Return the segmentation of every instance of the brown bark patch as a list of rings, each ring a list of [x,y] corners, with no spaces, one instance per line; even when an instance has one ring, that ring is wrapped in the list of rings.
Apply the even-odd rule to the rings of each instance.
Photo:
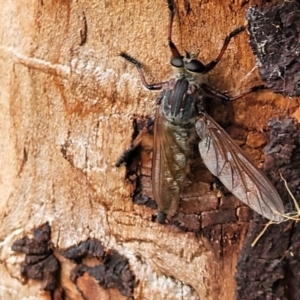
[[[255,55],[258,61],[258,67],[261,77],[265,82],[267,87],[278,93],[283,93],[292,96],[300,96],[300,88],[299,84],[300,80],[299,37],[300,39],[300,7],[298,1],[282,1],[284,2],[276,5],[268,3],[263,8],[259,7],[250,7],[247,12],[247,19],[249,23],[250,39],[250,44]]]
[[[92,293],[89,297],[90,290],[97,289],[99,288],[95,287],[95,282],[106,290],[109,289],[117,289],[122,295],[131,299],[133,296],[133,291],[136,284],[134,275],[130,269],[129,263],[127,259],[114,250],[105,250],[101,243],[95,239],[89,239],[77,245],[69,248],[63,252],[63,256],[69,259],[76,261],[77,265],[71,272],[71,279],[84,299],[95,299]]]
[[[60,269],[60,264],[57,258],[53,254],[53,248],[50,241],[51,237],[51,228],[47,222],[34,230],[33,238],[24,237],[15,241],[12,246],[13,251],[24,253],[26,254],[25,259],[21,267],[21,275],[26,279],[31,279],[43,281],[44,285],[43,289],[50,292],[51,298],[55,300],[64,299],[64,292],[60,285],[59,279]]]

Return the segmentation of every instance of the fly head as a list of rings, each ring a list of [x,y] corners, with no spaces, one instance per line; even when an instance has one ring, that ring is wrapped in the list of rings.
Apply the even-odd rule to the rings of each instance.
[[[180,55],[176,56],[172,56],[171,60],[170,62],[173,69],[174,76],[177,78],[185,77],[189,82],[194,83],[201,82],[201,77],[205,72],[206,71],[205,66],[202,62],[197,59],[196,58],[197,55],[193,55],[188,52],[187,51],[185,56]]]

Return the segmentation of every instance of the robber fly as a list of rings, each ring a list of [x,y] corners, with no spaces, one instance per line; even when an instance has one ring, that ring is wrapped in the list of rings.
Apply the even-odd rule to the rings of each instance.
[[[119,55],[136,66],[143,84],[148,90],[162,90],[159,99],[154,121],[154,139],[152,173],[152,185],[154,198],[158,206],[158,222],[164,223],[167,215],[172,215],[177,210],[187,173],[188,165],[188,157],[191,150],[190,140],[195,130],[200,138],[198,148],[203,161],[210,172],[219,179],[224,186],[235,196],[261,215],[271,220],[278,221],[283,220],[284,207],[281,199],[274,187],[261,170],[257,168],[244,152],[238,147],[232,139],[206,112],[204,108],[205,100],[205,94],[216,96],[225,101],[236,100],[265,86],[256,86],[234,97],[230,97],[201,82],[201,77],[213,69],[221,59],[231,39],[246,28],[243,26],[235,30],[228,35],[217,58],[205,65],[189,52],[182,56],[173,42],[171,37],[174,14],[174,4],[172,0],[167,0],[169,12],[168,42],[172,54],[171,65],[174,71],[174,77],[168,81],[154,84],[148,84],[143,73],[142,64],[132,57],[123,52]],[[116,165],[126,164],[128,158],[141,141],[142,137],[153,124],[149,122],[134,141],[130,149],[123,154]]]

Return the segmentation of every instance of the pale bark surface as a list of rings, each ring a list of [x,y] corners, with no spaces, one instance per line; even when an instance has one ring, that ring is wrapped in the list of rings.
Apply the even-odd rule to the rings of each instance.
[[[170,75],[169,61],[170,57],[166,36],[168,10],[164,1],[51,1],[28,1],[1,2],[1,38],[0,57],[1,61],[0,126],[1,143],[0,204],[1,223],[0,228],[0,272],[1,276],[0,299],[46,299],[50,296],[41,290],[42,284],[32,279],[23,285],[20,274],[20,264],[24,256],[11,250],[12,243],[18,238],[31,233],[33,229],[49,220],[52,230],[52,241],[57,252],[89,238],[96,238],[108,249],[114,249],[127,258],[132,271],[139,282],[134,292],[135,299],[219,299],[233,299],[235,288],[234,277],[236,263],[249,223],[233,222],[223,227],[222,237],[215,242],[213,237],[196,237],[194,233],[184,233],[177,229],[151,222],[154,210],[131,204],[131,185],[125,181],[125,168],[118,169],[113,166],[123,150],[130,145],[133,115],[153,115],[155,106],[156,94],[145,90],[142,86],[136,70],[117,55],[124,50],[144,63],[149,82],[165,81]],[[191,11],[185,9],[183,1],[177,1],[179,12],[175,19],[173,34],[175,43],[182,49],[200,51],[200,59],[207,63],[216,57],[226,34],[245,23],[245,11],[250,4],[242,5],[243,1],[193,1],[189,2]],[[244,146],[259,165],[263,160],[259,130],[267,128],[268,119],[284,112],[287,107],[287,101],[269,91],[250,96],[233,104],[235,124],[250,131]],[[229,91],[233,95],[260,82],[256,71],[251,72],[256,63],[249,46],[247,34],[243,33],[231,43],[222,61],[208,77],[208,82],[220,91]],[[70,271],[74,264],[57,254],[62,263],[62,283],[67,299],[83,299],[69,278]],[[116,291],[103,292],[102,299],[123,299]],[[298,106],[297,100],[290,100],[289,108]]]

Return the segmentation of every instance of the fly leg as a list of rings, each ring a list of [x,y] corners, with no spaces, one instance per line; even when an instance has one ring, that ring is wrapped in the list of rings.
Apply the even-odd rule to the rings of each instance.
[[[231,97],[224,93],[222,93],[218,91],[210,86],[206,84],[202,84],[201,87],[206,93],[217,97],[226,102],[236,100],[241,98],[256,91],[266,89],[268,88],[264,85],[258,85],[251,88],[245,91],[238,95]]]
[[[148,84],[145,78],[145,76],[143,70],[142,63],[141,63],[137,60],[126,53],[125,52],[121,52],[120,55],[122,57],[131,63],[136,67],[138,71],[143,85],[149,90],[161,90],[164,85],[168,83],[169,82],[161,82],[153,84]]]
[[[172,39],[172,30],[174,17],[175,13],[175,9],[174,2],[173,0],[166,0],[169,10],[169,16],[168,35],[168,41],[170,49],[172,53],[172,57],[176,57],[183,58],[176,46],[173,42]]]
[[[229,44],[231,39],[235,36],[244,31],[246,28],[245,26],[241,26],[233,31],[225,38],[223,46],[219,54],[216,59],[213,60],[205,66],[205,71],[202,73],[204,74],[212,70],[218,63],[221,59],[227,48]]]
[[[121,52],[120,55],[122,57],[131,63],[134,64],[138,71],[143,85],[149,90],[160,90],[162,89],[164,85],[168,83],[168,81],[164,82],[161,82],[153,84],[148,84],[144,75],[142,63],[137,60],[131,56],[124,52]],[[177,57],[182,59],[183,57],[172,40],[172,30],[175,11],[174,1],[172,0],[166,0],[169,10],[169,15],[168,36],[168,41],[170,49],[172,53],[172,57]]]
[[[166,0],[169,10],[169,15],[168,36],[168,41],[170,49],[172,53],[172,58],[177,57],[181,59],[183,59],[183,57],[172,40],[172,30],[174,17],[175,13],[175,9],[174,0]],[[245,31],[246,27],[242,26],[234,30],[225,38],[223,46],[219,54],[216,59],[212,60],[211,62],[204,66],[205,68],[204,72],[202,73],[204,74],[212,70],[218,63],[221,59],[227,48],[232,38],[242,32]]]
[[[115,165],[116,167],[120,167],[121,165],[125,165],[125,166],[129,165],[134,155],[134,153],[137,148],[141,142],[145,134],[149,133],[150,128],[153,126],[154,122],[154,118],[150,118],[152,119],[149,119],[144,127],[139,133],[133,141],[129,149],[125,150],[124,152],[118,160]]]
[[[217,198],[219,199],[224,195],[225,189],[224,184],[223,186],[222,182],[218,179],[219,178],[213,175],[213,180],[211,184],[212,190],[216,189],[217,191]]]
[[[239,99],[247,95],[257,91],[259,90],[268,89],[265,85],[256,85],[258,86],[253,86],[253,87],[245,91],[240,94],[233,97],[228,97],[227,101],[231,101]]]

